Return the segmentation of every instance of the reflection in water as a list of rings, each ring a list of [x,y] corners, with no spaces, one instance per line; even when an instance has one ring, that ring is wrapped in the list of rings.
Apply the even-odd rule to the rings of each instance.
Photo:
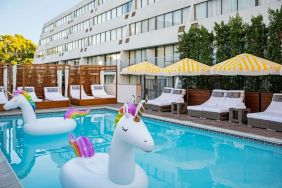
[[[153,188],[158,187],[282,187],[282,148],[268,146],[206,132],[189,129],[171,124],[144,118],[144,120],[155,141],[155,149],[153,153],[136,152],[136,160],[148,174],[149,178],[149,186]],[[59,172],[62,165],[75,156],[73,150],[68,144],[68,135],[63,135],[40,137],[27,136],[23,132],[21,120],[16,118],[4,118],[0,119],[0,147],[2,151],[23,183],[25,187],[61,187],[59,181]],[[89,116],[77,120],[78,125],[74,131],[75,136],[88,136],[93,144],[96,152],[108,152],[110,147],[114,126],[115,113],[111,111],[101,110],[92,112]]]

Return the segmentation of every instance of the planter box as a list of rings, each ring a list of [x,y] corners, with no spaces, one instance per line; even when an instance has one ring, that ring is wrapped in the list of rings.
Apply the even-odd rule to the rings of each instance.
[[[261,112],[266,110],[267,108],[270,104],[271,103],[273,94],[271,93],[260,93],[260,110]]]
[[[260,110],[260,93],[258,92],[249,92],[245,93],[245,103],[246,107],[251,109],[251,112],[259,112]]]
[[[192,89],[188,89],[187,92],[187,98],[188,104],[189,106],[194,105],[199,105],[205,102],[209,99],[211,95],[211,91],[209,90]]]

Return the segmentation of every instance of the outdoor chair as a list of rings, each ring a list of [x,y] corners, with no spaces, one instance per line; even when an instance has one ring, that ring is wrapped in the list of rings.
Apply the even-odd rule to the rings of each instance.
[[[232,108],[242,109],[246,109],[246,107],[244,103],[245,94],[244,90],[228,90],[226,94],[222,103],[218,103],[218,105],[214,106],[209,106],[203,107],[203,116],[208,119],[221,120],[227,120],[229,117],[229,109]]]
[[[227,91],[226,90],[214,89],[212,92],[211,96],[208,101],[200,105],[189,106],[187,107],[188,113],[188,115],[195,117],[203,118],[207,118],[204,116],[203,109],[206,107],[214,107],[222,105],[224,100],[227,93]]]
[[[61,93],[61,89],[58,87],[44,87],[44,91],[45,99],[49,101],[68,101],[69,99],[70,98],[64,97]]]
[[[273,94],[273,97],[271,103],[268,107],[264,112],[260,112],[247,114],[248,121],[248,125],[250,126],[268,129],[279,131],[282,131],[282,96],[281,92],[280,94],[276,93],[278,94]]]
[[[110,95],[106,93],[103,85],[91,85],[91,91],[92,95],[96,98],[115,98],[115,96],[114,95]]]
[[[164,90],[161,96],[153,100],[149,100],[148,103],[147,108],[157,111],[167,112],[171,111],[171,104],[174,103],[184,103],[184,98],[186,91],[185,89],[180,89],[164,88]]]
[[[70,88],[70,94],[71,98],[76,99],[80,99],[80,85],[71,85]],[[94,97],[92,96],[88,96],[85,92],[83,87],[82,85],[81,92],[81,98],[82,100],[87,99],[94,99]]]
[[[36,94],[35,92],[35,88],[31,86],[26,86],[24,87],[17,87],[17,89],[22,90],[23,90],[29,93],[31,97],[34,102],[42,102],[42,99],[39,99]]]

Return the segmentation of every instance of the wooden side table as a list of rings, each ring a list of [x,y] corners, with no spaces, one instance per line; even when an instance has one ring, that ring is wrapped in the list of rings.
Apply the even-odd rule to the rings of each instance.
[[[237,108],[230,108],[229,111],[229,122],[235,122],[240,124],[241,125],[243,123],[247,123],[247,115],[250,111],[250,108],[241,109]]]
[[[181,114],[185,114],[187,111],[187,103],[178,103],[175,102],[171,103],[171,113],[178,114],[178,115]]]

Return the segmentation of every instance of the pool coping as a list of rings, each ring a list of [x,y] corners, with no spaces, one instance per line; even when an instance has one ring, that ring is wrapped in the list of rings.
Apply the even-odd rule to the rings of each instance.
[[[214,127],[207,125],[192,122],[188,120],[181,120],[153,115],[144,113],[143,116],[146,117],[156,119],[162,121],[166,121],[177,124],[185,126],[213,132],[220,133],[249,140],[254,141],[271,144],[272,145],[278,146],[282,147],[282,139],[273,138],[254,134],[241,132],[239,131],[231,130],[223,128]],[[70,108],[53,108],[51,109],[44,109],[36,110],[36,113],[50,113],[55,111],[56,112],[63,112]],[[100,109],[107,109],[115,111],[119,111],[119,108],[107,106],[94,106],[90,107],[78,107],[82,109],[83,109],[87,108],[91,110]],[[8,111],[3,114],[0,114],[0,116],[21,115],[21,110],[16,110],[18,111]]]
[[[12,168],[10,164],[8,162],[5,156],[0,149],[0,164],[2,163],[6,163],[5,164],[4,168],[0,168],[0,176],[5,176],[3,177],[7,179],[2,179],[4,180],[0,182],[0,188],[8,188],[19,187],[23,188],[23,186],[21,182],[15,172]],[[10,182],[11,179],[13,179],[13,182]],[[7,180],[8,179],[10,180]]]

